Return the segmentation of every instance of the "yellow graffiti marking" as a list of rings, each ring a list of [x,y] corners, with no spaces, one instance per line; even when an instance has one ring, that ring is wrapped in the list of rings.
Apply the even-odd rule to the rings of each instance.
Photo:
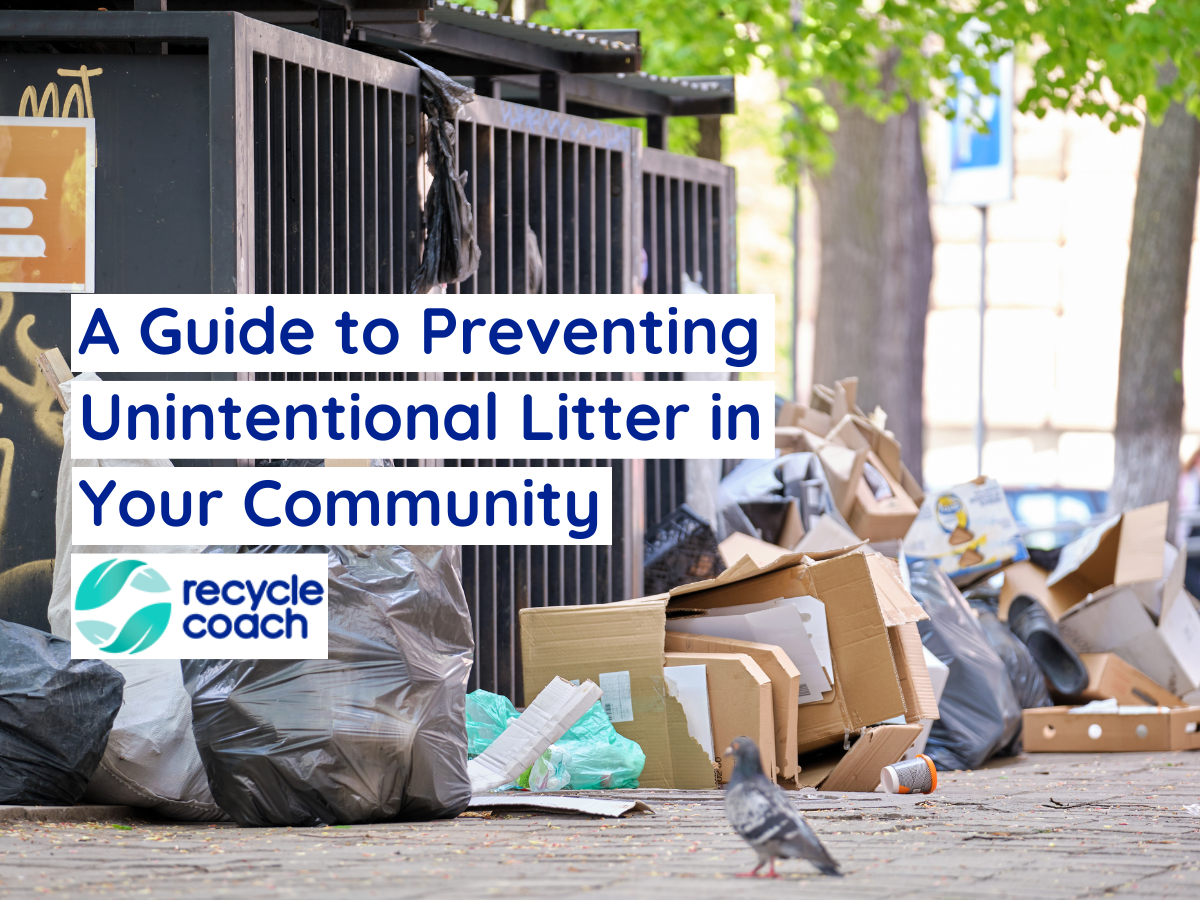
[[[0,536],[5,533],[8,505],[15,448],[12,440],[7,438],[0,438],[0,450],[3,454],[3,461],[0,465]]]
[[[66,101],[62,108],[62,117],[68,117],[74,101],[79,118],[95,118],[90,90],[90,78],[104,73],[102,68],[89,69],[82,65],[78,70],[59,68],[56,73],[61,76],[81,79],[81,83],[72,85],[66,96]],[[44,117],[48,104],[52,100],[51,110],[53,117],[60,117],[60,103],[58,86],[53,82],[49,82],[46,87],[39,102],[37,92],[34,86],[27,86],[21,98],[18,116],[25,117],[27,103],[35,117]]]
[[[42,378],[36,364],[37,356],[49,348],[42,348],[35,344],[29,336],[29,330],[37,319],[33,314],[26,314],[15,325],[14,337],[19,355],[27,360],[34,379],[30,382],[24,382],[9,372],[8,367],[0,366],[0,388],[6,388],[23,405],[31,409],[33,422],[45,438],[57,447],[63,447],[62,425],[63,413],[51,411],[51,406],[57,402],[51,386]],[[0,333],[4,330],[12,313],[15,301],[12,292],[0,292]]]

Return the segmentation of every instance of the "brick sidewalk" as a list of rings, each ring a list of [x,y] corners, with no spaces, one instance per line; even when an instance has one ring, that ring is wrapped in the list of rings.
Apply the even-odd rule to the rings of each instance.
[[[0,896],[177,897],[389,898],[506,896],[620,898],[794,897],[1046,898],[1119,897],[1200,898],[1200,820],[1182,807],[1200,802],[1200,753],[1031,755],[976,772],[942,774],[938,792],[930,798],[839,799],[836,793],[803,802],[815,829],[847,872],[846,879],[823,878],[802,862],[784,862],[779,881],[732,879],[753,864],[752,852],[727,828],[719,793],[620,792],[645,798],[658,812],[614,821],[538,815],[472,816],[439,823],[302,829],[240,829],[229,825],[97,824],[0,821]]]

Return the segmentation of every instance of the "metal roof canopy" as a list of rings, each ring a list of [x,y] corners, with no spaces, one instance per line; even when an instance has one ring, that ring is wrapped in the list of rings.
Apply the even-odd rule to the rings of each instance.
[[[737,113],[733,76],[684,77],[668,77],[639,73],[563,75],[559,80],[566,99],[566,112],[590,118],[708,116],[732,114]],[[538,103],[541,86],[539,76],[515,75],[495,78],[502,86],[502,99],[524,103]]]

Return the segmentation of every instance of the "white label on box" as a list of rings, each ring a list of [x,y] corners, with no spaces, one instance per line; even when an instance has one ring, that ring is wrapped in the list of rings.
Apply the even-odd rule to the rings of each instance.
[[[630,676],[628,671],[600,673],[599,684],[604,693],[601,702],[606,713],[612,723],[634,721]]]

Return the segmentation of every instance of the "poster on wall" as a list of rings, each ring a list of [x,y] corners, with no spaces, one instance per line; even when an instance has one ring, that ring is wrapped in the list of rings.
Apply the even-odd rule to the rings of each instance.
[[[95,122],[92,118],[0,117],[0,291],[93,293],[95,289],[94,261],[95,241]]]

